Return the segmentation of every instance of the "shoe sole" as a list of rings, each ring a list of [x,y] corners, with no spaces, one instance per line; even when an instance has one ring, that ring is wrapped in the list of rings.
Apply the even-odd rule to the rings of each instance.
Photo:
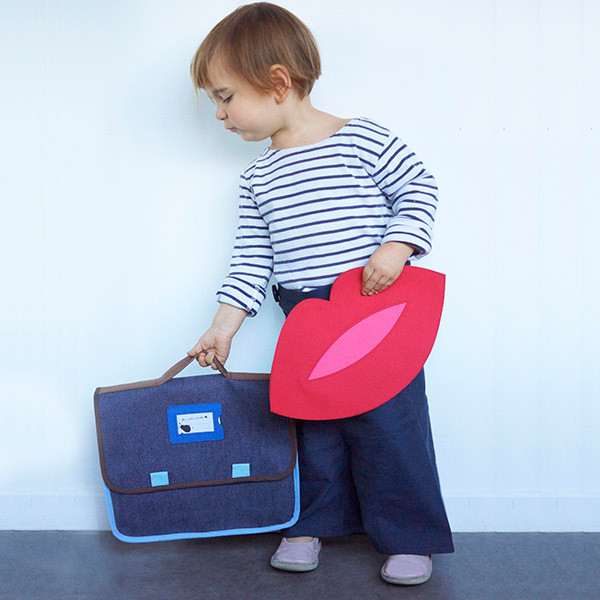
[[[428,572],[421,576],[402,578],[395,578],[385,574],[382,567],[380,574],[383,579],[388,582],[399,585],[415,585],[420,584],[425,582],[430,579],[432,572],[432,568]]]
[[[322,545],[321,541],[319,541],[316,552],[317,556],[317,561],[314,563],[300,563],[284,562],[278,561],[271,559],[270,563],[273,567],[278,569],[283,570],[298,572],[303,572],[310,571],[316,569],[319,563],[318,558]]]

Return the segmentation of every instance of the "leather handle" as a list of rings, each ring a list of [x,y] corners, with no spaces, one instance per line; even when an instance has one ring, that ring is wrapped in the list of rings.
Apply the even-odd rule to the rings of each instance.
[[[222,375],[229,379],[238,380],[270,380],[270,373],[258,373],[238,372],[234,372],[228,371],[220,361],[215,357],[213,357],[213,360]]]
[[[161,385],[168,381],[183,370],[192,362],[197,358],[188,355],[173,365],[159,378],[112,386],[101,387],[97,388],[98,393],[105,393],[156,386]],[[270,373],[258,373],[230,372],[224,366],[215,356],[214,362],[220,372],[225,378],[235,380],[270,380]]]
[[[167,370],[161,377],[156,380],[160,384],[164,383],[179,373],[197,358],[188,355],[183,359],[179,361]],[[218,359],[214,357],[214,362],[221,374],[227,378],[231,378],[231,374]]]
[[[212,360],[222,375],[228,379],[237,380],[246,380],[250,379],[255,380],[270,380],[270,373],[258,373],[236,372],[228,371],[215,355]],[[175,369],[180,363],[184,363],[185,359],[175,364],[170,370],[166,372],[164,376],[171,372],[171,369]],[[179,370],[172,374],[169,378],[173,376],[190,363],[185,363]],[[192,359],[190,360],[195,360],[196,357],[187,357]]]

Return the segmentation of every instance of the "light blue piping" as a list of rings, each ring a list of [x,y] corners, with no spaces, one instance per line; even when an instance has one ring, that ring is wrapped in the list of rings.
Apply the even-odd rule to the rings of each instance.
[[[204,537],[212,537],[232,535],[254,534],[259,533],[275,531],[289,527],[296,523],[299,517],[300,509],[300,489],[299,480],[298,457],[294,471],[295,504],[294,513],[291,519],[286,523],[263,527],[234,529],[208,532],[192,532],[176,534],[170,534],[147,536],[127,536],[118,531],[114,517],[114,510],[110,490],[103,482],[106,503],[111,530],[115,537],[123,542],[132,543],[140,543]]]

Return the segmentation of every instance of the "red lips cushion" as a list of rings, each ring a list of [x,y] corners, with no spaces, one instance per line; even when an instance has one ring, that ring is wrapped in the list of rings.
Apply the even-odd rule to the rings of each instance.
[[[305,299],[292,309],[283,326],[276,347],[270,378],[270,404],[272,412],[288,417],[310,420],[324,420],[354,416],[378,407],[406,387],[420,371],[431,351],[439,326],[444,298],[445,274],[406,265],[397,280],[382,292],[368,296],[361,295],[363,267],[352,269],[340,275],[333,284],[329,301],[313,298]]]

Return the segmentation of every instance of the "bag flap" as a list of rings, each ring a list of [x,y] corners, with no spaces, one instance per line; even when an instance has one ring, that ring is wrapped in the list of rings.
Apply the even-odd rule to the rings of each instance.
[[[173,378],[160,385],[134,387],[130,384],[96,389],[94,396],[96,425],[102,476],[108,488],[118,493],[135,494],[195,487],[278,480],[289,476],[295,468],[297,451],[295,421],[269,412],[269,380],[247,379],[227,379],[220,374]]]

